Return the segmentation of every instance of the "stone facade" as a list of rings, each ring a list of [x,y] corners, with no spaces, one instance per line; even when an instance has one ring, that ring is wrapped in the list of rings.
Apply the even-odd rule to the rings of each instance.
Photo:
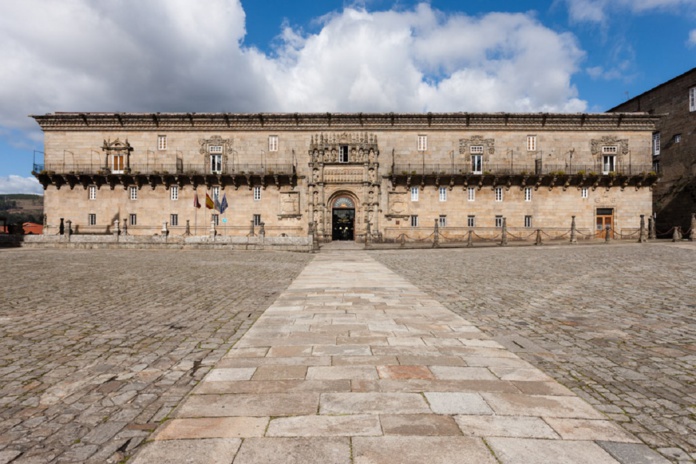
[[[436,222],[443,237],[464,237],[471,229],[482,236],[499,233],[503,217],[510,232],[521,236],[542,229],[546,234],[567,234],[573,215],[579,232],[589,238],[607,224],[619,235],[633,234],[640,227],[640,215],[651,215],[652,186],[657,178],[652,169],[651,139],[658,117],[645,114],[429,114],[204,114],[56,113],[34,117],[45,133],[45,161],[33,170],[45,189],[46,234],[56,234],[70,222],[74,233],[188,236],[305,236],[311,233],[320,241],[344,239],[419,240],[432,235]],[[205,207],[206,197],[215,198],[226,201],[230,207],[223,212]],[[202,208],[193,207],[197,197]]]
[[[685,232],[691,228],[691,216],[696,210],[696,133],[694,129],[696,121],[696,67],[689,71],[642,94],[608,111],[611,112],[643,112],[662,115],[657,125],[653,143],[653,155],[655,164],[659,166],[661,177],[655,187],[654,206],[658,231],[670,236],[672,227],[679,226]]]

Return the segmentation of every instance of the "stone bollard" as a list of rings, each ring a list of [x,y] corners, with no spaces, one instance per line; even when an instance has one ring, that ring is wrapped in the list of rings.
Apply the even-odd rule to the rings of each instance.
[[[250,222],[250,229],[249,236],[252,237],[255,235],[254,232],[254,222],[253,218]]]
[[[640,215],[640,233],[638,242],[641,243],[646,243],[647,241],[645,226],[645,220],[644,215]]]
[[[692,241],[696,240],[696,213],[692,213],[691,222],[691,228],[689,237],[689,241]]]
[[[609,243],[611,240],[611,226],[609,225],[607,225],[605,231],[605,243]]]
[[[649,228],[648,235],[648,239],[650,240],[654,240],[658,237],[656,237],[656,231],[655,222],[653,218],[654,217],[650,217],[648,221],[648,230]]]
[[[434,235],[432,247],[434,248],[438,248],[439,246],[439,226],[438,219],[434,219]]]
[[[65,231],[64,220],[64,218],[60,218],[59,233],[59,235],[64,235]]]
[[[126,218],[124,218],[123,235],[128,235],[128,223]]]
[[[502,218],[502,234],[500,246],[506,246],[508,245],[507,232],[506,222],[506,218]]]
[[[162,224],[162,227],[161,232],[162,236],[166,237],[169,235],[168,224],[165,220]]]
[[[211,220],[211,224],[209,234],[211,239],[215,239],[217,233],[214,220]]]
[[[571,226],[570,243],[573,244],[577,244],[576,229],[575,216],[572,216]]]
[[[69,241],[73,231],[71,226],[72,222],[71,220],[67,220],[66,222],[67,226],[67,232],[66,230],[68,241]]]
[[[371,227],[370,222],[367,222],[366,227],[366,232],[365,236],[364,245],[365,248],[369,248],[370,243]]]
[[[542,239],[541,233],[541,229],[537,229],[536,234],[535,246],[541,245],[543,244]],[[571,242],[572,244],[572,241]]]
[[[112,233],[116,238],[120,233],[120,221],[117,219],[116,218],[113,222],[113,229]]]
[[[261,222],[260,225],[259,236],[262,238],[266,237],[265,236],[265,222]]]
[[[471,230],[469,230],[468,234],[467,243],[467,247],[471,248],[472,246],[473,248],[473,231]]]
[[[186,226],[184,236],[189,236],[191,235],[190,226],[190,220],[186,220]]]
[[[680,241],[682,238],[680,228],[679,226],[674,227],[674,228],[672,240],[674,242]]]
[[[401,234],[400,239],[400,247],[402,247],[403,248],[405,244],[405,234]]]

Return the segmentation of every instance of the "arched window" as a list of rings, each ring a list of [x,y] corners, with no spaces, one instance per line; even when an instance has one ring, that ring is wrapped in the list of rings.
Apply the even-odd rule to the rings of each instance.
[[[336,199],[334,203],[333,208],[348,209],[353,209],[355,208],[354,204],[352,200],[346,197],[343,197]]]

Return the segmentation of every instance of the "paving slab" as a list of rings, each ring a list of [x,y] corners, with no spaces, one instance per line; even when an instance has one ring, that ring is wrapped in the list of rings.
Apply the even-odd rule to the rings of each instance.
[[[575,463],[591,461],[595,464],[620,462],[605,443],[639,444],[639,440],[566,388],[424,292],[372,258],[367,252],[335,252],[318,254],[221,361],[217,363],[154,436],[155,442],[241,438],[241,444],[232,458],[235,464],[287,462],[406,463],[484,463],[544,462]]]

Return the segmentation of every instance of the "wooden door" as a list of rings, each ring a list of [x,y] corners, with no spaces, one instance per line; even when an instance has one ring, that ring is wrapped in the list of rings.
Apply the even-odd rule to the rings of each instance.
[[[611,208],[598,208],[596,214],[596,238],[606,238],[606,231],[609,227],[612,238],[615,232],[614,230],[613,209]]]

